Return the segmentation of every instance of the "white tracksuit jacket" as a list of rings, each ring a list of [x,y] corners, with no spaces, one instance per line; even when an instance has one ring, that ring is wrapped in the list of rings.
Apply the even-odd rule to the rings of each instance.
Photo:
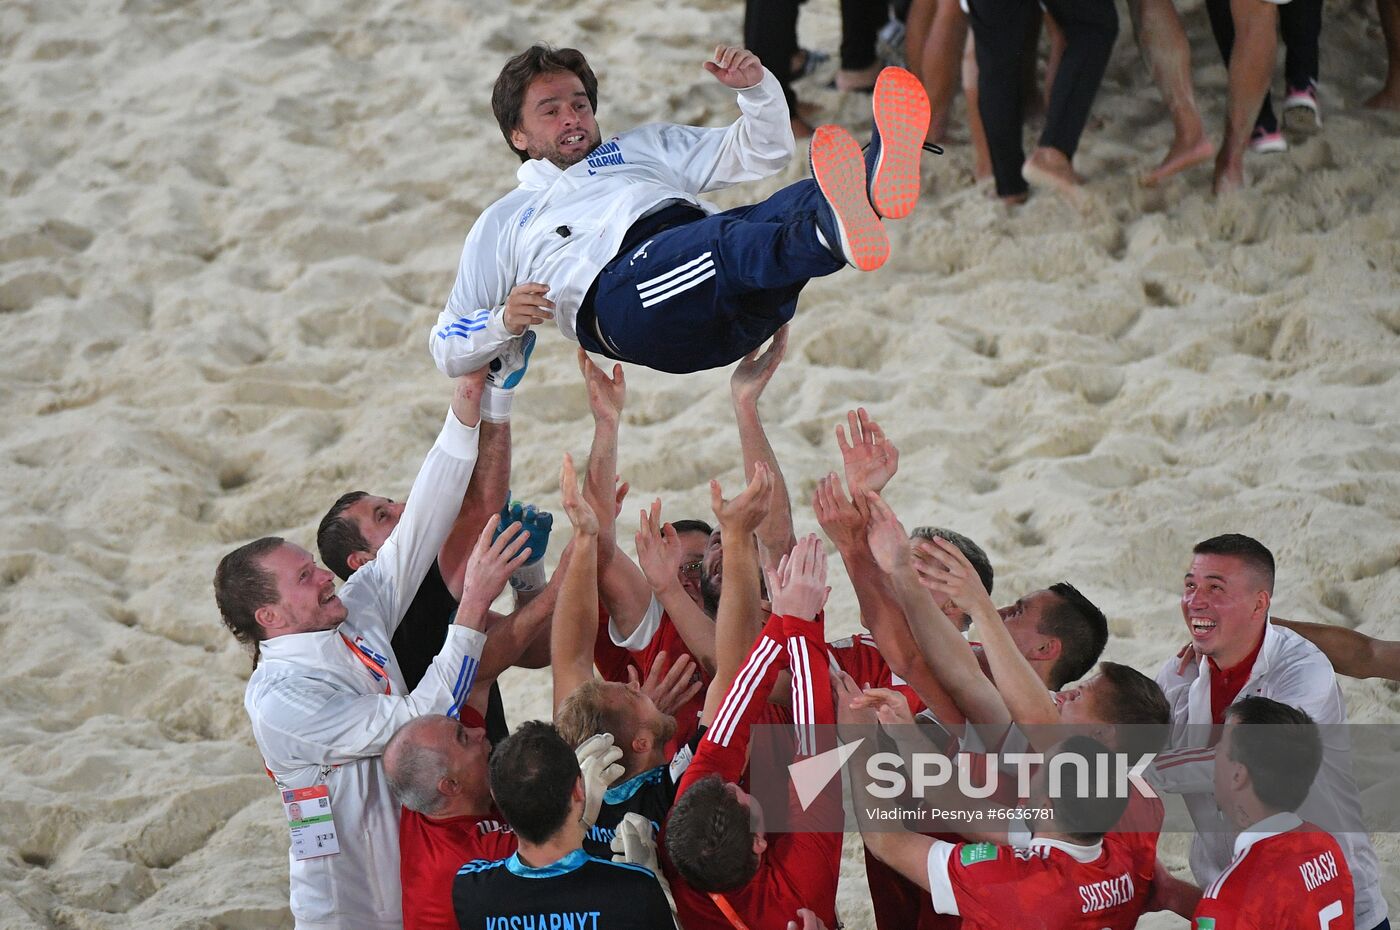
[[[256,742],[270,771],[288,788],[311,787],[325,778],[341,851],[334,856],[290,862],[290,906],[298,928],[353,930],[402,926],[398,838],[399,808],[388,791],[380,755],[393,732],[417,715],[452,713],[467,697],[485,641],[484,634],[455,624],[449,627],[446,643],[415,691],[408,692],[392,651],[390,639],[446,538],[458,512],[476,460],[478,430],[461,425],[451,413],[415,480],[399,524],[373,560],[355,572],[338,591],[349,616],[336,630],[280,636],[260,643],[260,660],[247,685],[244,699]],[[341,635],[384,658],[391,694],[345,643]]]
[[[563,170],[543,159],[527,161],[518,170],[519,187],[484,210],[466,237],[453,290],[428,339],[437,367],[453,378],[485,365],[511,336],[503,322],[504,305],[511,288],[526,282],[549,284],[548,298],[555,303],[555,322],[567,338],[575,339],[575,316],[588,290],[604,266],[614,258],[629,227],[653,208],[671,201],[685,201],[712,213],[717,209],[699,200],[698,194],[773,175],[789,163],[795,148],[787,106],[777,79],[766,70],[759,84],[736,92],[742,117],[725,129],[650,123],[608,139],[584,161]]]
[[[1302,819],[1321,824],[1344,824],[1355,829],[1333,834],[1345,855],[1354,880],[1356,930],[1368,930],[1386,918],[1387,906],[1381,891],[1378,859],[1363,825],[1359,793],[1352,772],[1350,741],[1345,729],[1346,709],[1331,663],[1317,647],[1294,631],[1268,623],[1260,653],[1239,696],[1263,696],[1305,711],[1320,727],[1324,748],[1323,763],[1308,798],[1297,813]],[[1146,778],[1157,791],[1181,794],[1198,832],[1193,839],[1189,862],[1196,881],[1205,888],[1233,861],[1235,837],[1213,797],[1214,749],[1206,747],[1212,718],[1209,669],[1204,658],[1177,675],[1178,658],[1165,663],[1156,678],[1172,709],[1171,751],[1159,754]]]

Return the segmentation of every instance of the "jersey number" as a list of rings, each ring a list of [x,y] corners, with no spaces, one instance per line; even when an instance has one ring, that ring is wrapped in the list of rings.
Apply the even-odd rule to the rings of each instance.
[[[1321,909],[1318,913],[1319,926],[1320,930],[1329,930],[1331,924],[1333,920],[1343,915],[1343,906],[1340,899]]]

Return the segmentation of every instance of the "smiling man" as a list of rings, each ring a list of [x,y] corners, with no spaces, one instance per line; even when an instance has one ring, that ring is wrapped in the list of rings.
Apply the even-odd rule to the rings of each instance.
[[[1221,810],[1214,794],[1215,742],[1231,705],[1238,699],[1263,696],[1301,710],[1321,726],[1325,751],[1315,787],[1299,810],[1299,815],[1333,832],[1354,878],[1356,927],[1364,929],[1388,927],[1386,903],[1382,894],[1377,856],[1363,827],[1359,794],[1351,770],[1349,738],[1345,727],[1325,725],[1346,723],[1346,708],[1330,662],[1316,646],[1291,630],[1268,622],[1274,587],[1276,562],[1264,544],[1241,534],[1225,534],[1197,543],[1183,582],[1181,610],[1198,661],[1184,663],[1172,656],[1156,676],[1172,708],[1172,752],[1161,754],[1148,774],[1154,789],[1182,795],[1197,830],[1189,859],[1196,882],[1206,887],[1222,875],[1234,858],[1237,830]]]
[[[290,907],[297,927],[348,930],[402,927],[398,865],[398,812],[384,775],[380,757],[393,733],[408,720],[427,713],[455,715],[470,691],[483,647],[487,609],[529,552],[519,523],[491,542],[492,521],[481,535],[466,567],[467,582],[456,619],[423,681],[409,691],[393,655],[389,640],[452,527],[476,460],[480,401],[485,377],[484,369],[459,381],[445,424],[426,458],[396,526],[376,552],[336,593],[334,576],[302,548],[277,537],[265,537],[234,550],[220,561],[213,584],[222,619],[238,641],[254,651],[254,669],[245,692],[245,705],[259,751],[285,802],[328,799],[331,822],[319,822],[310,838],[293,825],[290,847]]]
[[[866,157],[845,129],[818,127],[811,144],[812,178],[787,186],[762,202],[721,212],[699,195],[780,172],[792,157],[795,145],[780,84],[748,50],[721,46],[703,66],[720,84],[736,92],[741,117],[727,128],[709,128],[653,123],[604,139],[596,119],[599,83],[581,52],[536,45],[507,62],[493,89],[492,107],[505,140],[522,162],[517,189],[483,211],[466,239],[454,288],[428,340],[433,357],[443,372],[454,377],[502,353],[524,358],[509,345],[533,340],[528,327],[553,319],[564,334],[593,352],[669,372],[684,373],[729,365],[766,341],[794,315],[799,294],[809,279],[834,273],[847,264],[868,271],[883,265],[890,247],[882,220],[911,213],[920,189],[918,165],[929,115],[929,104],[918,79],[904,69],[885,69],[873,93],[875,135]]]

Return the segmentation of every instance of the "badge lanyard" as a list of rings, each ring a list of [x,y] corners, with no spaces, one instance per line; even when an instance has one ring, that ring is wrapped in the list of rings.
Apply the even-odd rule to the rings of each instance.
[[[724,896],[718,893],[712,893],[708,895],[735,930],[749,930],[747,925]]]
[[[370,658],[354,645],[344,633],[339,633],[340,637],[347,647],[355,657],[368,668],[377,681],[381,679],[384,683],[384,694],[391,694],[390,680],[383,665]]]

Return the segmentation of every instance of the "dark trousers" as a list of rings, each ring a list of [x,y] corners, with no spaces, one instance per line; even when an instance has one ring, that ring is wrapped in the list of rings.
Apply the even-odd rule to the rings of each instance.
[[[986,131],[998,196],[1011,196],[1026,192],[1027,186],[1020,172],[1025,159],[1023,141],[1022,57],[1028,35],[1042,11],[1036,0],[970,0],[970,18],[978,67],[979,111]],[[1118,29],[1118,17],[1112,0],[1046,0],[1045,7],[1065,33],[1067,46],[1051,90],[1045,125],[1038,144],[1055,148],[1072,159],[1103,77]]]
[[[1279,8],[1279,29],[1285,48],[1285,80],[1288,88],[1302,89],[1317,81],[1319,74],[1319,47],[1323,0],[1291,0]],[[1229,0],[1205,0],[1212,31],[1223,60],[1228,68],[1235,35]],[[1255,127],[1271,134],[1278,131],[1278,120],[1272,106],[1271,93],[1266,93]]]
[[[814,181],[806,179],[780,190],[761,203],[741,207],[665,229],[638,242],[629,234],[627,246],[600,272],[578,316],[577,335],[585,350],[675,374],[727,366],[757,348],[793,317],[800,292],[810,278],[831,274],[845,266],[817,238],[816,217],[823,198]]]
[[[795,115],[795,97],[790,85],[793,58],[798,51],[797,30],[798,8],[803,0],[746,0],[744,26],[744,46],[756,55],[760,61],[778,80],[781,85],[791,114]]]
[[[840,49],[841,68],[849,70],[861,70],[872,66],[877,60],[876,46],[878,34],[889,18],[889,6],[885,0],[841,0],[840,5],[842,28],[842,39]]]

